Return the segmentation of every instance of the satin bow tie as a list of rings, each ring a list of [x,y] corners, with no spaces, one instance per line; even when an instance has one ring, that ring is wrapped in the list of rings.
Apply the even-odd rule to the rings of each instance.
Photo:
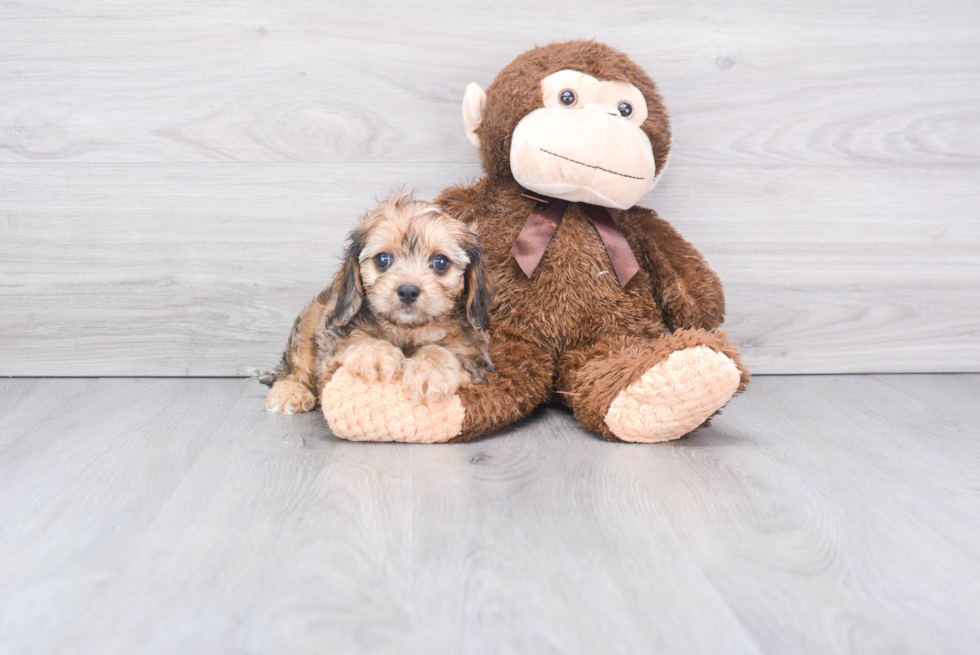
[[[518,263],[523,272],[530,278],[540,261],[548,245],[556,232],[569,203],[568,201],[523,192],[522,196],[537,201],[521,231],[510,253]],[[607,210],[599,206],[583,203],[579,203],[587,217],[596,229],[605,247],[620,285],[624,287],[640,268],[635,256],[624,236]]]

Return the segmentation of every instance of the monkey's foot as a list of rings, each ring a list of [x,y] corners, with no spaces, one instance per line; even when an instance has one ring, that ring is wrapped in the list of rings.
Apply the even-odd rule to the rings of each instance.
[[[341,367],[324,387],[321,397],[321,406],[330,429],[337,437],[354,441],[363,441],[432,443],[449,441],[461,433],[465,411],[457,394],[436,402],[416,403],[409,399],[401,380],[368,382]]]
[[[610,406],[603,420],[615,436],[625,441],[647,443],[673,440],[692,432],[728,402],[739,389],[740,373],[734,361],[725,355],[705,346],[696,346],[672,352],[668,358],[649,369],[641,377],[619,393]]]
[[[289,379],[276,381],[267,395],[264,406],[267,411],[277,413],[293,414],[312,410],[316,404],[316,398],[304,385]]]

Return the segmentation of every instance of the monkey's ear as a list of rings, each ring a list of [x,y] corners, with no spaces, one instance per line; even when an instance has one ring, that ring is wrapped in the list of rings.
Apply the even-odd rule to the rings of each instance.
[[[486,330],[489,324],[489,307],[493,299],[494,289],[484,266],[482,255],[482,249],[474,235],[473,241],[465,244],[464,248],[470,260],[465,276],[466,315],[469,322],[478,330]]]
[[[469,83],[466,88],[463,101],[463,120],[468,139],[476,147],[480,147],[480,140],[476,132],[483,120],[484,112],[486,104],[486,94],[478,84],[474,83]]]
[[[360,273],[360,265],[359,258],[364,245],[364,235],[360,230],[356,230],[351,237],[346,250],[343,264],[337,274],[334,284],[336,303],[334,310],[327,323],[332,326],[342,326],[350,322],[360,309],[363,302],[364,293]]]

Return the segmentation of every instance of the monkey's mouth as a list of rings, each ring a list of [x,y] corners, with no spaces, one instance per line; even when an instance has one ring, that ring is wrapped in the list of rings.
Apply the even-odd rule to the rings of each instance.
[[[629,179],[639,180],[643,180],[644,178],[617,172],[598,166],[589,164],[579,161],[570,158],[550,151],[543,148],[539,148],[540,151],[544,153],[579,165],[598,170]]]

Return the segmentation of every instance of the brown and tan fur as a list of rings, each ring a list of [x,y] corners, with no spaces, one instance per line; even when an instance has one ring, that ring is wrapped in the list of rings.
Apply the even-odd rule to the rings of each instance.
[[[479,232],[484,249],[484,261],[499,291],[490,309],[491,355],[497,370],[484,385],[460,390],[460,397],[466,411],[460,441],[498,429],[528,414],[538,405],[556,396],[571,407],[582,426],[615,440],[603,419],[617,394],[675,351],[700,344],[731,357],[741,372],[741,389],[749,380],[736,349],[717,328],[723,321],[725,306],[721,284],[697,251],[653,211],[639,206],[611,212],[639,260],[641,270],[621,290],[602,241],[577,204],[572,203],[532,278],[526,277],[509,253],[534,205],[513,178],[509,163],[511,135],[521,118],[543,105],[539,82],[549,74],[569,68],[604,80],[631,82],[646,96],[650,115],[641,127],[653,146],[658,171],[666,165],[670,142],[669,121],[651,78],[623,54],[596,42],[576,41],[537,48],[522,55],[500,73],[487,92],[487,105],[478,133],[482,163],[487,176],[471,186],[449,188],[436,200]]]
[[[434,402],[455,394],[458,389],[481,384],[493,369],[488,352],[487,322],[492,290],[483,266],[481,245],[473,231],[435,205],[397,194],[366,215],[350,237],[343,264],[334,282],[309,303],[295,322],[276,374],[261,379],[273,385],[266,399],[266,410],[289,413],[313,410],[324,387],[340,366],[369,381],[401,379],[408,397],[418,402]],[[408,305],[399,295],[399,290],[414,286],[418,296]],[[383,267],[376,259],[384,253],[390,263]],[[450,262],[445,272],[436,266]]]

